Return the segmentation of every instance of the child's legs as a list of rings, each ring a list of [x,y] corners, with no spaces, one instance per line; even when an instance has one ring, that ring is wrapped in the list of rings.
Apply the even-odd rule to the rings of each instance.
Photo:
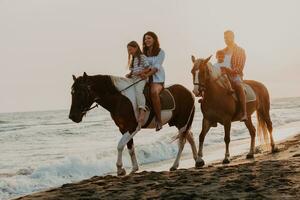
[[[135,85],[135,89],[136,95],[137,105],[139,109],[141,109],[145,110],[145,106],[146,102],[145,101],[145,97],[143,93],[144,88],[146,83],[146,80],[143,80],[141,81],[136,84]]]
[[[224,83],[227,89],[232,90],[233,90],[231,84],[229,80],[229,78],[226,74],[223,78]]]

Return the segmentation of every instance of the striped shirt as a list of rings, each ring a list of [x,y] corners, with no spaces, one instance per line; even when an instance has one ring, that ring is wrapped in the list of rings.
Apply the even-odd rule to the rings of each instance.
[[[235,45],[233,49],[232,55],[231,58],[231,68],[238,71],[238,75],[243,76],[243,70],[245,65],[246,59],[246,55],[244,49],[236,45]],[[228,48],[223,49],[226,51],[227,49]]]
[[[134,76],[138,74],[148,67],[149,67],[149,63],[145,55],[143,54],[140,55],[140,61],[138,57],[134,57],[133,60],[133,65],[130,69],[133,75]]]

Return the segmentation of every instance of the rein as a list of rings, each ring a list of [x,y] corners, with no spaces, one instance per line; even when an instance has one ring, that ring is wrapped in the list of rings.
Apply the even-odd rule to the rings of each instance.
[[[122,92],[128,89],[138,83],[144,79],[141,79],[131,84],[125,88],[119,91],[120,92]]]
[[[81,113],[85,114],[89,111],[99,106],[96,102],[96,105],[87,109],[86,109]]]

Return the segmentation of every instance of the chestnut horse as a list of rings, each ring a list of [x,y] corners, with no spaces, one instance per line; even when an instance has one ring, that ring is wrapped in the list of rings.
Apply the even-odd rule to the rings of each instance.
[[[125,79],[120,77],[115,77],[107,75],[102,75],[88,76],[85,72],[83,75],[77,78],[73,75],[74,82],[72,86],[72,102],[69,117],[71,120],[77,123],[81,122],[83,117],[90,108],[94,102],[100,105],[108,111],[109,111],[113,120],[118,127],[123,136],[120,140],[117,148],[118,152],[117,167],[117,175],[125,175],[127,171],[123,168],[122,155],[123,150],[126,144],[131,158],[132,166],[132,173],[138,170],[138,165],[135,154],[133,142],[133,137],[140,129],[137,122],[133,106],[130,100],[117,89],[112,79]],[[197,151],[193,136],[190,130],[195,112],[194,98],[192,93],[184,87],[180,85],[174,85],[167,88],[173,96],[175,103],[175,109],[171,112],[169,120],[165,121],[171,126],[175,126],[178,128],[179,132],[176,139],[179,139],[178,144],[179,148],[178,153],[173,165],[169,170],[176,170],[179,165],[179,160],[186,140],[190,143],[192,150],[195,162],[197,158]],[[126,89],[130,90],[134,90],[133,87],[128,86]]]
[[[232,95],[228,93],[228,90],[220,86],[217,81],[220,77],[214,78],[212,77],[211,70],[212,65],[207,65],[211,57],[204,59],[196,59],[193,55],[192,57],[193,66],[192,70],[194,89],[193,91],[196,96],[202,95],[203,97],[201,104],[201,109],[203,114],[202,129],[199,138],[199,144],[198,157],[196,163],[196,167],[200,167],[204,165],[204,160],[202,159],[203,153],[203,144],[205,136],[211,127],[215,127],[219,123],[224,126],[225,135],[224,139],[226,146],[225,159],[224,157],[223,163],[225,164],[230,162],[230,155],[229,151],[230,135],[231,124],[233,121],[237,121],[241,110],[237,101]],[[268,143],[270,137],[271,152],[277,152],[272,134],[272,124],[269,113],[270,107],[270,101],[267,88],[261,83],[253,80],[245,80],[244,82],[250,86],[254,91],[256,96],[256,100],[247,103],[247,115],[248,119],[244,122],[251,136],[251,141],[250,150],[247,156],[248,159],[254,157],[255,140],[256,130],[252,122],[251,116],[256,110],[258,123],[257,127],[258,131],[258,135],[261,139],[263,137],[266,143]]]

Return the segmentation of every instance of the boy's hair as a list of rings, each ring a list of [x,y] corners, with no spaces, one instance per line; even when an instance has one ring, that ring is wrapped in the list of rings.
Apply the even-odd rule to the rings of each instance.
[[[233,38],[235,36],[234,32],[231,30],[226,30],[224,33],[224,35],[227,35],[228,34],[232,36]]]
[[[128,43],[127,46],[127,47],[131,46],[129,47],[137,48],[137,50],[136,54],[132,56],[128,53],[128,66],[132,68],[133,66],[134,58],[137,57],[138,59],[138,63],[140,66],[141,59],[141,55],[143,54],[137,42],[136,41],[132,41]]]
[[[222,50],[220,50],[216,52],[216,57],[221,56],[225,56],[225,52]]]

